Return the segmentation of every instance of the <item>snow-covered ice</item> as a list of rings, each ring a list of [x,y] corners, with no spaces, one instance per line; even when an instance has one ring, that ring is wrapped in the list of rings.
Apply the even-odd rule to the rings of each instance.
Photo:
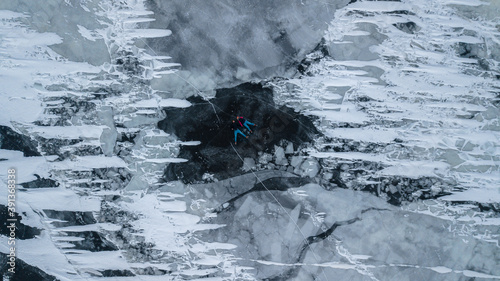
[[[500,4],[496,0],[304,1],[254,3],[246,1],[205,2],[201,1],[30,1],[13,0],[0,4],[0,205],[8,205],[8,169],[16,168],[16,211],[19,234],[16,245],[19,268],[40,280],[219,280],[439,280],[500,280],[500,111],[499,107],[500,71]],[[226,91],[226,99],[236,83],[252,81],[272,92],[277,113],[297,114],[293,122],[314,123],[317,138],[305,144],[285,138],[271,144],[267,151],[254,151],[251,142],[225,147],[238,158],[226,168],[221,162],[210,166],[199,150],[206,149],[223,160],[227,153],[213,139],[233,135],[219,117],[241,113],[225,111],[213,103],[214,94]],[[199,108],[207,105],[216,115],[210,122],[187,124],[185,138],[158,125],[173,126],[180,118],[171,112],[202,112]],[[200,163],[174,181],[167,167]],[[4,259],[10,250],[5,230],[0,235],[0,255]],[[183,181],[195,168],[204,169],[200,181]],[[196,131],[208,141],[189,137]],[[265,131],[261,123],[252,138]]]

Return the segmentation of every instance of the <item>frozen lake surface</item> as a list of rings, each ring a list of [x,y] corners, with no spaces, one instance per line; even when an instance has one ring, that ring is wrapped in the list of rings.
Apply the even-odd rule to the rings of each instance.
[[[0,4],[0,205],[8,205],[8,169],[15,168],[17,177],[16,206],[16,271],[13,280],[208,280],[500,280],[500,4],[496,0],[308,1],[268,1],[262,4],[245,1],[79,1],[17,1]],[[235,145],[230,123],[239,114],[258,125]],[[7,229],[0,231],[0,258],[5,262],[10,251]],[[1,219],[6,222],[9,214],[1,211]],[[3,278],[11,276],[3,267]]]

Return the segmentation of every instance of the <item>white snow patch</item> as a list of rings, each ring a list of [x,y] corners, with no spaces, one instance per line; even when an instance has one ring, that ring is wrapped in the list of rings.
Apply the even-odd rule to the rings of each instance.
[[[500,279],[500,276],[496,275],[491,275],[478,272],[469,270],[464,270],[462,273],[464,276],[477,278],[494,279]]]
[[[42,231],[40,235],[33,239],[16,240],[17,258],[21,259],[25,262],[31,265],[39,268],[43,271],[48,273],[63,281],[80,280],[85,280],[85,278],[80,277],[76,271],[73,265],[69,263],[67,259],[55,245],[46,231]],[[7,237],[5,236],[0,236],[0,251],[4,253],[9,253]],[[28,250],[20,250],[22,249],[30,249]]]
[[[19,18],[25,18],[30,16],[21,13],[15,12],[8,10],[0,10],[0,19],[5,20]]]
[[[322,117],[333,122],[338,122],[353,123],[362,124],[370,120],[366,114],[362,112],[359,112],[355,110],[351,111],[332,111],[326,110],[322,111],[318,110],[307,111],[308,114],[317,116]]]
[[[145,162],[160,164],[169,163],[180,163],[187,162],[188,160],[181,158],[157,158],[155,159],[146,159]]]
[[[53,169],[60,170],[70,170],[74,171],[83,170],[89,170],[101,168],[109,168],[114,167],[123,168],[127,167],[127,163],[120,158],[116,156],[108,157],[102,155],[97,156],[76,156],[70,159],[67,159],[60,162],[52,162],[51,165]]]
[[[443,3],[443,4],[448,5],[456,5],[471,6],[478,7],[476,6],[486,5],[490,5],[486,2],[485,2],[478,0],[444,0]]]
[[[313,152],[309,155],[318,158],[336,158],[348,160],[360,160],[376,162],[385,162],[386,157],[383,155],[371,154],[356,152],[348,152],[350,153],[344,152]]]
[[[132,106],[139,108],[152,108],[169,107],[184,108],[188,107],[192,105],[189,101],[181,99],[169,98],[167,99],[156,99],[142,100],[132,104]]]
[[[79,266],[80,270],[91,270],[89,271],[111,269],[118,270],[122,270],[131,269],[120,251],[111,251],[91,252],[85,251],[77,254],[71,255],[67,254],[66,256],[71,263]]]
[[[445,196],[441,198],[442,200],[453,201],[470,201],[482,203],[500,203],[500,186],[486,186],[479,188],[471,188],[467,190],[461,192],[457,192],[450,195]],[[500,181],[500,175],[499,177],[499,183]]]
[[[444,274],[452,272],[453,270],[443,266],[437,266],[435,267],[428,267],[428,269],[432,270],[439,273]]]
[[[100,211],[100,199],[93,197],[79,196],[74,191],[59,187],[57,188],[42,188],[25,190],[22,192],[18,192],[19,200],[28,203],[32,208],[40,211],[45,209],[63,211]]]
[[[65,77],[71,76],[77,72],[98,73],[99,69],[86,63],[68,62],[46,46],[62,43],[62,38],[53,33],[37,33],[24,27],[21,23],[13,21],[0,21],[0,62],[1,73],[0,78],[0,113],[0,125],[12,127],[11,121],[22,123],[31,123],[37,120],[43,113],[42,103],[38,96],[39,92],[45,86],[53,82],[53,78],[58,76]],[[0,17],[7,19],[27,16],[9,11],[2,11]]]
[[[129,30],[125,33],[127,34],[129,38],[154,38],[165,37],[170,35],[173,33],[169,30],[163,29],[131,29],[133,30]]]
[[[44,138],[49,139],[99,139],[104,129],[109,127],[105,126],[81,125],[79,126],[37,126],[28,128],[29,133],[34,133]]]
[[[180,145],[191,146],[196,146],[201,144],[201,142],[199,141],[187,141],[183,142],[180,142]]]
[[[435,177],[444,175],[449,167],[449,164],[442,162],[420,161],[398,161],[397,163],[390,167],[385,168],[377,173],[382,175],[401,176],[413,178],[428,177]]]
[[[395,129],[389,128],[377,128],[364,127],[360,128],[342,128],[330,129],[326,130],[326,134],[331,137],[346,139],[358,140],[366,142],[379,143],[390,143],[394,141],[399,135]]]
[[[37,174],[41,177],[49,177],[49,167],[47,164],[47,159],[44,157],[24,157],[22,152],[18,151],[13,151],[0,149],[0,158],[4,158],[8,161],[0,161],[0,177],[7,179],[7,171],[12,168],[16,169],[16,179],[17,183],[22,183],[31,181],[37,179],[33,174]]]
[[[80,25],[77,25],[78,29],[78,31],[82,36],[83,37],[88,40],[92,41],[96,41],[97,37],[97,36],[92,33],[91,31],[84,27]]]

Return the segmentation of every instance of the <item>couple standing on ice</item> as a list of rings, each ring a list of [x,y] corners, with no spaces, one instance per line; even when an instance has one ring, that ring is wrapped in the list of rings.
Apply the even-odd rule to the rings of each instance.
[[[237,135],[240,134],[241,134],[243,137],[248,138],[240,129],[244,127],[246,127],[249,131],[250,133],[254,132],[250,129],[249,125],[254,126],[258,126],[250,122],[244,118],[240,116],[237,116],[237,121],[233,120],[231,126],[231,128],[234,132],[235,144],[237,144]]]

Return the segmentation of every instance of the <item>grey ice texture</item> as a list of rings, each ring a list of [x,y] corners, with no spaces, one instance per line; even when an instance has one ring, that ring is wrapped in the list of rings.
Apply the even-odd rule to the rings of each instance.
[[[297,63],[320,42],[329,22],[333,19],[335,10],[346,5],[348,0],[326,1],[303,1],[299,0],[285,1],[276,0],[259,2],[242,0],[209,2],[200,0],[192,1],[148,1],[148,6],[155,12],[155,21],[150,26],[156,28],[168,28],[174,33],[168,38],[151,39],[150,46],[161,54],[168,54],[183,66],[179,75],[193,83],[201,90],[210,90],[217,86],[232,86],[237,83],[276,76],[292,76],[296,71]],[[167,77],[164,85],[171,86],[186,83],[173,77]],[[186,85],[184,91],[193,91]]]
[[[261,280],[266,277],[281,280],[500,280],[499,221],[500,112],[498,106],[500,43],[499,5],[497,1],[428,0],[410,1],[106,1],[0,1],[0,43],[1,115],[2,146],[24,146],[26,151],[0,149],[0,174],[15,164],[19,172],[18,211],[22,223],[42,235],[18,240],[19,268],[36,275],[39,280],[100,280],[107,276],[116,280]],[[161,182],[167,163],[187,161],[177,157],[182,145],[205,145],[164,133],[156,124],[168,118],[162,108],[194,106],[183,99],[194,94],[208,98],[218,88],[276,76],[289,78],[268,84],[275,92],[276,103],[315,117],[315,126],[332,139],[318,139],[316,144],[301,148],[287,142],[256,158],[243,158],[240,176],[222,180],[207,172],[203,183]],[[415,186],[425,187],[407,195],[400,206],[388,204],[387,199]],[[8,252],[5,234],[0,237],[1,261]],[[329,56],[311,52],[322,40]],[[0,204],[6,205],[6,185],[0,181]],[[310,65],[303,74],[296,69],[304,58]],[[170,37],[158,30],[141,37],[151,29],[172,30]]]

